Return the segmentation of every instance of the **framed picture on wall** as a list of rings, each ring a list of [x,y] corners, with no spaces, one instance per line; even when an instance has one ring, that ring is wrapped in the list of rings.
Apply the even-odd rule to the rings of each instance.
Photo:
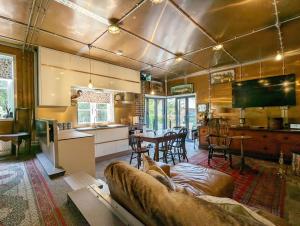
[[[228,70],[214,73],[211,74],[211,78],[210,81],[212,85],[215,84],[219,84],[226,83],[234,81],[235,77],[235,72],[233,68],[232,70]]]
[[[198,113],[203,113],[208,112],[208,103],[203,103],[205,104],[199,104],[197,105],[197,109]]]
[[[194,88],[192,83],[187,84],[177,85],[170,88],[171,94],[171,95],[175,95],[186,94],[192,93],[194,92]]]

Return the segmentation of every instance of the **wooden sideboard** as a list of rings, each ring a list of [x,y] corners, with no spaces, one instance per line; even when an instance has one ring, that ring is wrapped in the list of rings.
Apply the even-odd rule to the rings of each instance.
[[[272,130],[262,129],[240,128],[230,128],[229,132],[229,136],[244,135],[250,136],[253,138],[244,142],[244,150],[248,157],[249,156],[271,160],[277,161],[279,158],[280,152],[283,152],[285,161],[290,163],[292,156],[292,150],[300,150],[300,131],[284,130]],[[200,134],[199,143],[199,148],[207,148],[208,144],[206,140],[206,136],[208,132],[208,128],[204,126],[199,127],[199,136]],[[239,152],[240,148],[240,141],[232,141],[231,148],[232,152]]]

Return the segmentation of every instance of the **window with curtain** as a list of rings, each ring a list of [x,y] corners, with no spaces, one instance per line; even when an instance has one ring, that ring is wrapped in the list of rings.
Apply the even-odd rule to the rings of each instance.
[[[83,91],[81,95],[78,99],[78,124],[100,123],[107,122],[113,122],[114,120],[114,112],[113,93],[109,92],[102,92],[92,91],[88,90],[90,91]]]
[[[14,106],[14,58],[11,56],[5,55],[0,53],[0,119],[6,119],[13,118]]]

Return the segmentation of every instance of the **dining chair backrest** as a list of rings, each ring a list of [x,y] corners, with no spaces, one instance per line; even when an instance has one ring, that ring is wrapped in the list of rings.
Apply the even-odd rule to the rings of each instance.
[[[166,150],[171,150],[175,141],[176,141],[177,137],[177,133],[173,132],[168,132],[164,134],[164,146]]]
[[[136,152],[138,149],[138,141],[136,137],[132,135],[129,137],[129,143],[132,149],[132,150]]]
[[[24,132],[31,134],[32,126],[32,114],[31,109],[27,108],[16,108],[15,111],[13,126],[13,133]]]
[[[229,128],[228,120],[220,118],[212,118],[214,119],[210,119],[208,123],[208,135],[213,135],[213,137],[212,138],[208,138],[210,139],[209,142],[212,143],[219,145],[224,143],[224,137],[226,137],[228,136]]]

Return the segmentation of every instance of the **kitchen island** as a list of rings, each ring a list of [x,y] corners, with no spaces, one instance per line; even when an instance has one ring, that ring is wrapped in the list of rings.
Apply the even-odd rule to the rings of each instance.
[[[78,128],[76,129],[77,131],[87,133],[95,136],[95,142],[94,140],[95,150],[95,158],[99,160],[100,159],[116,156],[128,151],[129,149],[128,130],[128,126],[119,124],[115,124],[111,125],[103,126],[88,127]]]
[[[58,158],[58,165],[64,169],[65,169],[67,174],[79,172],[85,172],[92,176],[95,176],[96,170],[95,166],[95,162],[94,155],[95,157],[94,136],[91,134],[85,133],[74,130],[63,130],[58,132],[58,152],[57,150]]]

